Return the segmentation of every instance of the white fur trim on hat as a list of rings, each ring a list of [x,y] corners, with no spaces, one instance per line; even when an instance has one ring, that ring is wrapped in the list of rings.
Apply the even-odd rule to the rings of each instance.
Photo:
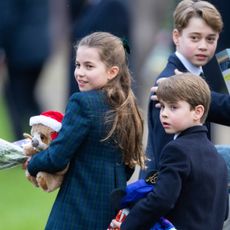
[[[56,120],[52,118],[42,115],[37,115],[39,116],[34,116],[30,118],[30,126],[37,124],[42,124],[48,127],[53,129],[54,131],[59,132],[62,126],[61,122],[59,122]]]

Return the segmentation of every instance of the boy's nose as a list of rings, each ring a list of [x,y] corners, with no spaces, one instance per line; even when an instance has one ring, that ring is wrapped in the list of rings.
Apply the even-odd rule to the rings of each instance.
[[[167,113],[166,109],[161,109],[160,113],[161,117],[165,118],[166,116],[167,118]]]
[[[199,45],[199,49],[207,49],[207,45],[208,45],[206,41],[204,40],[206,39],[202,39],[201,41],[200,39]]]

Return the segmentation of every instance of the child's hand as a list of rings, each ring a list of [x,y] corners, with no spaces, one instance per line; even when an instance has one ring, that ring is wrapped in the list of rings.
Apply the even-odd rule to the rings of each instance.
[[[112,220],[110,224],[110,225],[107,230],[120,230],[120,227],[122,223],[125,219],[127,216],[129,212],[129,209],[127,208],[126,208],[119,210],[119,211],[116,216],[115,219]]]
[[[110,228],[108,229],[113,230],[120,230],[121,222],[120,222],[115,219],[113,219],[110,225]]]
[[[158,86],[155,86],[151,88],[151,92],[154,94],[151,96],[151,100],[155,101],[157,102],[158,100],[156,93],[158,88]],[[181,74],[184,72],[182,72],[177,69],[174,70],[175,75]],[[161,84],[159,83],[166,79],[167,78],[161,78],[157,81],[157,85]],[[155,105],[156,108],[160,108],[160,103],[157,103]]]
[[[151,92],[154,94],[151,96],[151,100],[158,102],[158,98],[157,97],[156,92],[158,88],[158,86],[155,86],[151,88]],[[158,108],[160,108],[160,103],[156,103],[155,107]]]
[[[158,99],[156,94],[158,87],[159,86],[155,86],[151,88],[151,92],[154,94],[151,96],[151,100],[158,102]],[[156,81],[157,85],[161,84],[159,83],[165,80],[167,78],[160,78],[157,82]],[[160,103],[156,103],[155,106],[156,108],[160,108]]]

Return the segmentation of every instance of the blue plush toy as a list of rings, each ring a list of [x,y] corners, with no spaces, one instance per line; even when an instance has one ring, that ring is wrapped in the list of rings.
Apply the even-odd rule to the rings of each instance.
[[[117,209],[124,209],[132,207],[136,202],[142,198],[144,198],[149,192],[153,191],[154,187],[154,185],[156,182],[158,174],[159,173],[155,171],[150,173],[149,173],[145,179],[140,179],[135,182],[128,185],[126,189],[126,191],[124,191],[120,189],[114,191],[111,196],[112,200],[112,203],[116,210]],[[159,220],[150,230],[176,230],[172,223],[163,217],[162,216]]]

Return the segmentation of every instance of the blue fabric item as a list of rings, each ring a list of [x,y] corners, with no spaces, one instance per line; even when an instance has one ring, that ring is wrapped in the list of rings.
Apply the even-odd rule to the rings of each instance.
[[[154,185],[152,184],[148,184],[144,179],[140,179],[128,185],[126,189],[126,195],[122,198],[121,203],[121,207],[124,208],[128,207],[131,204],[136,202],[142,198],[146,197],[146,195],[154,189]],[[150,230],[176,230],[176,229],[171,222],[166,219],[162,217],[159,220]]]
[[[126,190],[126,194],[123,198],[121,202],[121,206],[122,208],[127,207],[129,203],[133,203],[146,196],[146,194],[153,190],[154,186],[150,184],[147,184],[144,179],[140,179],[135,182],[132,183],[127,186]]]
[[[159,221],[160,222],[158,222],[149,230],[176,230],[176,229],[171,222],[166,219],[162,217],[161,217]]]

